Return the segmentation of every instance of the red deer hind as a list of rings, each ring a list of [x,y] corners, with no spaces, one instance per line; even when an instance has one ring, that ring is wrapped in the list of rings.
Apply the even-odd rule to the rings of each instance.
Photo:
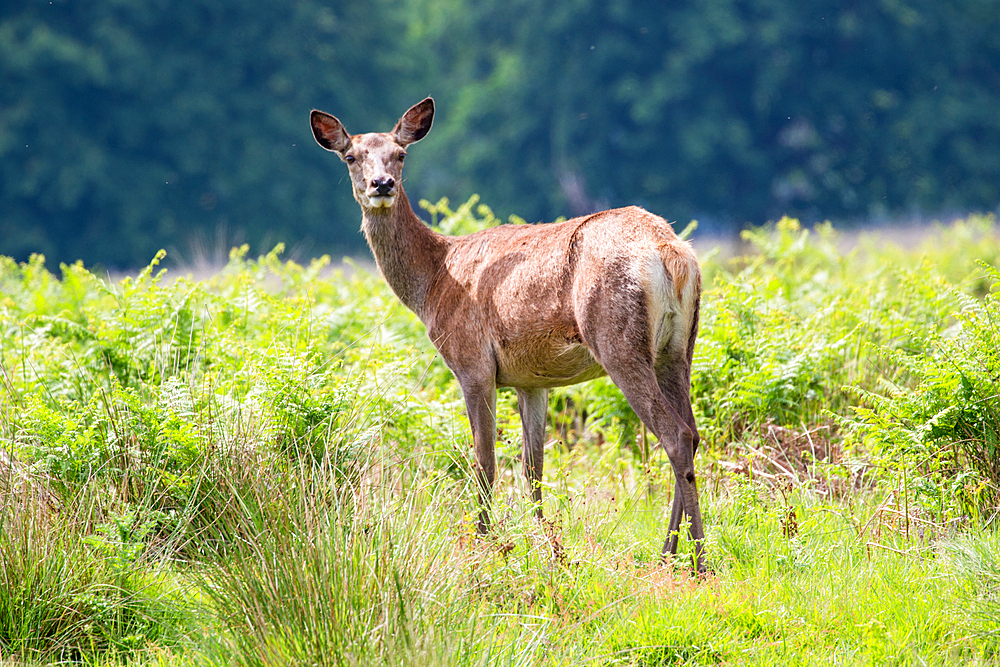
[[[311,128],[318,143],[347,163],[355,197],[362,209],[362,228],[383,277],[400,300],[422,320],[429,336],[461,386],[473,435],[480,508],[477,529],[487,531],[495,473],[495,411],[497,386],[516,389],[523,431],[523,465],[539,517],[548,389],[608,375],[665,449],[675,474],[676,485],[664,553],[675,553],[682,513],[689,517],[697,570],[704,571],[703,528],[693,462],[700,438],[690,403],[691,360],[698,326],[701,280],[696,256],[665,220],[638,207],[619,208],[552,224],[499,226],[465,236],[449,237],[434,232],[416,216],[403,189],[401,174],[407,147],[423,138],[432,126],[434,102],[430,97],[408,109],[391,132],[349,135],[338,118],[317,110],[311,111]]]

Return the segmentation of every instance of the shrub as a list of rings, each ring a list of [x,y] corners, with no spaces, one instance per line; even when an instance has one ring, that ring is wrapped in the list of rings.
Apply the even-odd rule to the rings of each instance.
[[[842,420],[855,439],[863,442],[889,466],[909,471],[916,496],[941,515],[968,514],[981,520],[992,520],[1000,511],[1000,292],[1000,272],[985,263],[980,263],[992,281],[991,290],[982,300],[972,299],[951,288],[945,292],[955,309],[955,324],[947,332],[926,334],[922,337],[927,354],[881,348],[882,354],[904,367],[916,381],[910,385],[890,385],[882,392],[854,389],[864,403],[854,409],[854,417]]]

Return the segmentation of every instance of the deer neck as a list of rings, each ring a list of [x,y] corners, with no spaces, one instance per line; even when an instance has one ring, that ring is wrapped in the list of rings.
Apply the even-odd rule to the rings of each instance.
[[[447,238],[435,232],[422,222],[414,212],[404,191],[400,187],[393,206],[379,209],[363,209],[362,229],[375,258],[380,273],[403,304],[423,319],[427,294],[432,281],[446,254]]]

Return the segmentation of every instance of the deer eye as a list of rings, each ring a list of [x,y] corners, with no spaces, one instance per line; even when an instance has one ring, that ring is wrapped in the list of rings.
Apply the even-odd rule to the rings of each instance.
[[[353,164],[356,160],[355,156],[351,155],[348,155],[344,157],[344,161],[349,164]]]
[[[406,154],[399,154],[397,159],[398,159],[399,162],[403,162],[406,157]]]

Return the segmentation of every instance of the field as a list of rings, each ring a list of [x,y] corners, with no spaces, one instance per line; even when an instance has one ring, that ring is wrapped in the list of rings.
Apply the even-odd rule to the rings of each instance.
[[[360,269],[331,270],[326,258],[304,266],[281,260],[281,248],[254,260],[236,248],[225,268],[204,280],[158,269],[159,257],[137,276],[107,281],[78,265],[47,268],[40,256],[23,265],[0,258],[0,664],[177,665],[356,665],[995,664],[1000,662],[1000,272],[1000,229],[993,217],[974,217],[927,229],[921,241],[906,248],[864,235],[849,250],[829,224],[806,231],[790,219],[745,234],[746,251],[733,259],[703,251],[702,327],[694,363],[693,396],[704,445],[697,456],[710,574],[693,576],[689,542],[672,562],[659,561],[673,486],[670,467],[614,387],[605,380],[551,392],[543,522],[535,521],[519,470],[520,430],[513,391],[500,393],[496,526],[484,539],[475,535],[469,428],[456,384],[413,317],[377,276]],[[436,225],[453,234],[497,223],[474,199],[454,212],[443,202],[430,208]]]

